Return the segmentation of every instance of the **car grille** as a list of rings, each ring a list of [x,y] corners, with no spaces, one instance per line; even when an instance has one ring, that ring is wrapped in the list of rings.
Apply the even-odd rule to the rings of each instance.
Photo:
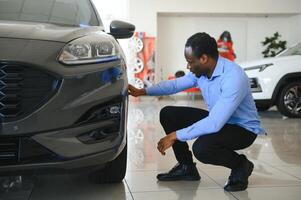
[[[11,138],[6,138],[0,137],[0,166],[9,165],[27,164],[34,163],[41,163],[55,161],[60,161],[55,154],[51,152],[30,138],[25,137]]]
[[[7,164],[12,164],[17,162],[18,160],[19,144],[19,140],[17,139],[8,139],[0,138],[0,165]]]
[[[60,81],[51,75],[38,70],[31,67],[15,64],[0,63],[0,115],[3,122],[14,121],[27,115],[31,113],[48,100],[55,93],[59,86]]]

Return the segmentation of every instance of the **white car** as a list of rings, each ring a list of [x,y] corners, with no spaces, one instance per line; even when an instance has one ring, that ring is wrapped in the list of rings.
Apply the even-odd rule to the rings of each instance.
[[[297,118],[301,118],[301,41],[299,43],[284,51],[275,57],[263,59],[259,60],[240,63],[240,66],[242,66],[250,79],[252,93],[258,109],[260,111],[268,110],[272,106],[276,105],[279,111],[284,115],[288,117]]]

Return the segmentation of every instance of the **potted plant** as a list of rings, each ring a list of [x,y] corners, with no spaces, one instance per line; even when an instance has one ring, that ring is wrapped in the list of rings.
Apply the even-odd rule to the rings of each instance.
[[[281,36],[277,31],[272,37],[265,37],[265,40],[260,43],[266,48],[262,53],[265,58],[268,57],[273,57],[280,53],[281,52],[286,49],[287,42],[283,40],[280,40]]]

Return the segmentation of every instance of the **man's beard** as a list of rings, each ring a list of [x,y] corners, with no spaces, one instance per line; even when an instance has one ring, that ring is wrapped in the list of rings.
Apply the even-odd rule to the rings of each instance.
[[[202,69],[200,65],[197,65],[193,67],[192,73],[194,73],[197,78],[200,78],[202,76],[207,76],[207,75],[209,71],[208,69],[203,68]]]

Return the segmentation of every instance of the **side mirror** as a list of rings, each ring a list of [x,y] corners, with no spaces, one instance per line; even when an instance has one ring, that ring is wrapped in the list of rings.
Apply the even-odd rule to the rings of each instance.
[[[110,27],[110,34],[116,38],[117,39],[122,39],[129,38],[133,36],[135,30],[135,26],[129,23],[121,21],[115,20],[111,22]]]

